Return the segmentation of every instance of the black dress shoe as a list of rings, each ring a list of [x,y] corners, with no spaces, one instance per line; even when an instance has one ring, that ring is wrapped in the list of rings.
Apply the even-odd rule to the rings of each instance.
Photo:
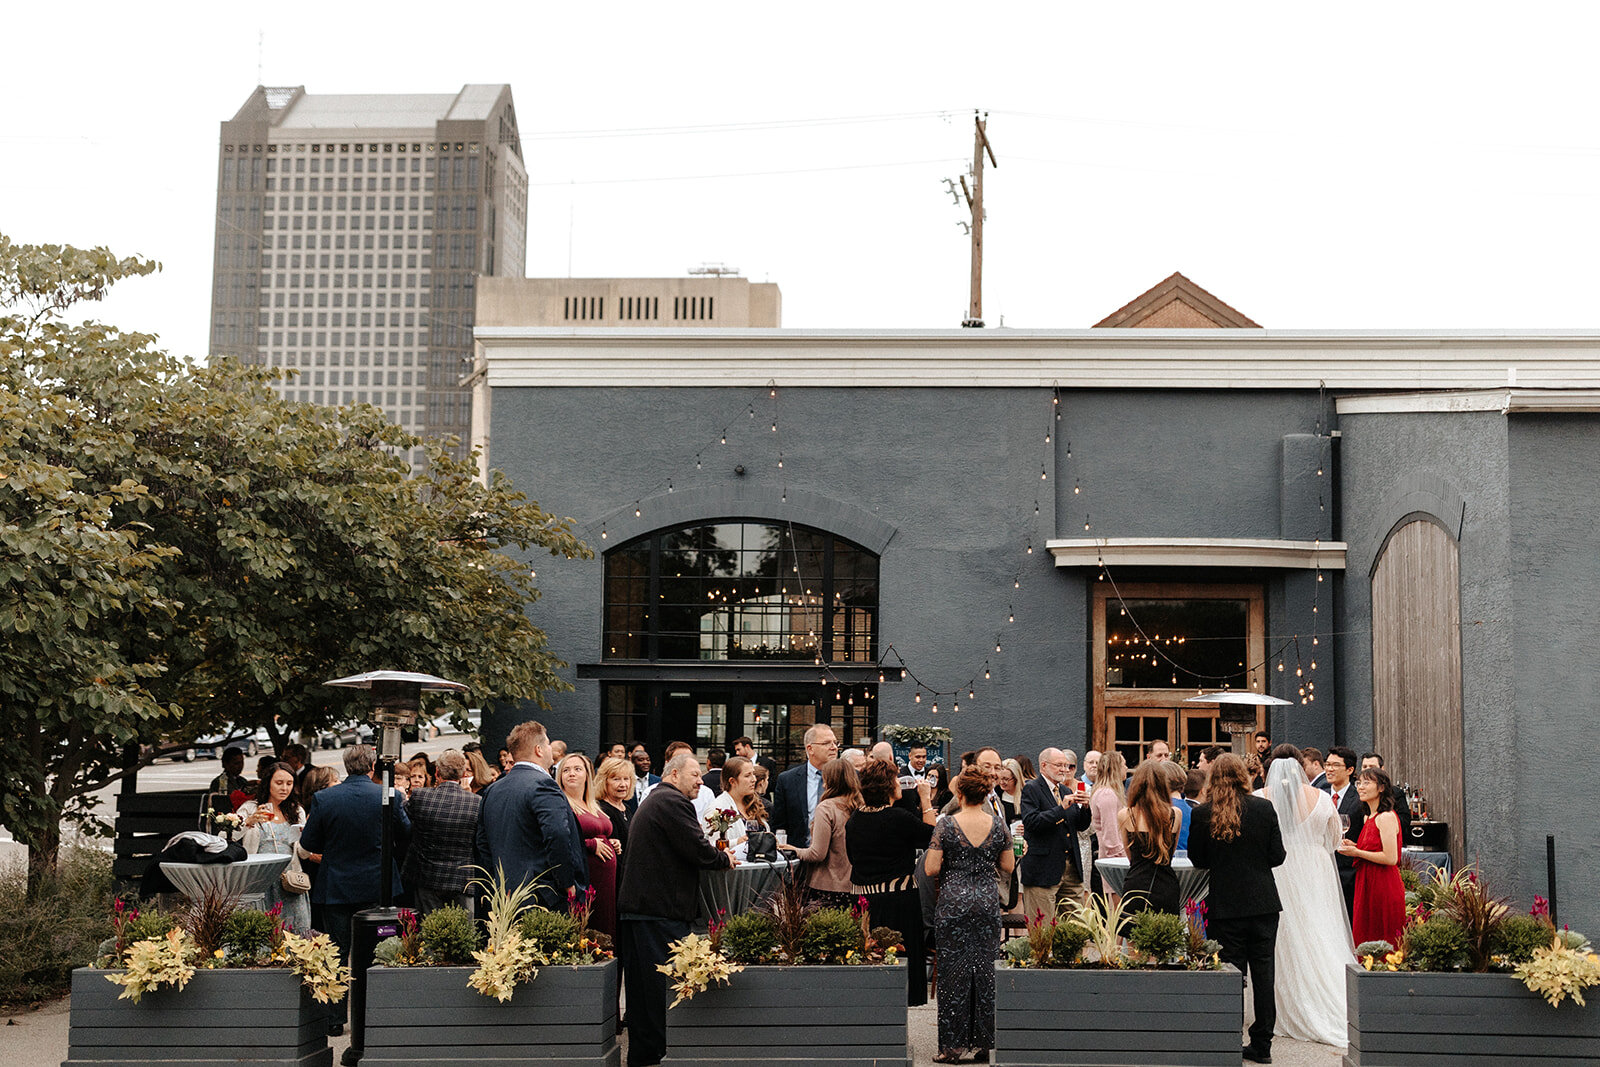
[[[1270,1051],[1262,1050],[1252,1045],[1244,1045],[1242,1051],[1243,1060],[1259,1063],[1268,1064],[1272,1062]]]

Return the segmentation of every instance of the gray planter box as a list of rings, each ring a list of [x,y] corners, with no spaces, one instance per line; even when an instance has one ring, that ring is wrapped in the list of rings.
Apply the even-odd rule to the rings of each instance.
[[[1510,974],[1371,972],[1352,964],[1346,971],[1349,1047],[1343,1063],[1349,1067],[1414,1064],[1435,1058],[1453,1063],[1600,1063],[1600,999],[1591,996],[1583,1007],[1568,999],[1554,1008]]]
[[[536,1062],[618,1066],[622,1057],[616,1034],[619,963],[611,959],[600,965],[540,967],[533,981],[519,985],[509,1001],[502,1003],[467,986],[473,967],[374,967],[368,970],[363,1067],[419,1067],[422,1063],[450,1067]]]
[[[907,1039],[907,972],[904,965],[880,966],[751,966],[732,976],[729,986],[716,985],[669,1010],[666,1063],[674,1065],[720,1065],[785,1062],[823,1063],[833,1067],[907,1067],[911,1062]]]
[[[241,1064],[292,1064],[298,1067],[330,1067],[333,1061],[326,1037],[326,1006],[318,1004],[293,972],[285,969],[197,970],[183,990],[164,989],[144,994],[138,1005],[119,997],[124,989],[107,981],[108,970],[81,968],[73,972],[66,1067],[83,1064],[170,1065],[177,1060],[184,1067],[218,1067]]]
[[[1028,969],[996,964],[996,1041],[993,1062],[1008,1065],[1170,1065],[1238,1067],[1243,1041],[1243,978],[1232,966],[1217,971],[1059,969]]]

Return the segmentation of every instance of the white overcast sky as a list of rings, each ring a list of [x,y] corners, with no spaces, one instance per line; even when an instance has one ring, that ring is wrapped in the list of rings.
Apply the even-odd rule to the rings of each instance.
[[[176,353],[204,354],[219,121],[231,117],[259,80],[318,93],[453,92],[468,81],[512,84],[530,178],[529,275],[657,276],[716,260],[782,286],[787,327],[949,327],[966,313],[968,248],[943,183],[971,165],[971,110],[986,109],[1000,169],[989,171],[985,311],[990,325],[1084,328],[1177,269],[1267,327],[1283,328],[1600,327],[1595,249],[1600,246],[1600,96],[1594,50],[1600,6],[1592,3],[884,3],[351,4],[11,4],[2,19],[8,45],[0,73],[0,231],[20,241],[101,245],[162,260],[163,274],[127,284],[97,314],[126,328],[156,331]]]

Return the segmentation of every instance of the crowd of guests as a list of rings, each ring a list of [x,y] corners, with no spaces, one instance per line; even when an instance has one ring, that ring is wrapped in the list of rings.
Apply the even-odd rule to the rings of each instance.
[[[1269,1060],[1272,1034],[1344,1045],[1343,967],[1357,942],[1398,939],[1406,918],[1398,864],[1410,811],[1374,753],[1275,746],[1261,733],[1244,760],[1216,747],[1202,749],[1192,769],[1173,761],[1165,742],[1154,742],[1131,770],[1121,751],[1087,752],[1081,768],[1073,750],[1054,747],[1006,758],[990,746],[964,753],[954,773],[914,746],[900,763],[889,745],[843,751],[831,726],[814,725],[804,733],[804,761],[782,772],[745,737],[710,753],[705,769],[685,742],[668,745],[659,775],[645,745],[612,745],[596,763],[528,721],[513,728],[494,767],[473,744],[396,764],[394,886],[400,902],[423,914],[448,904],[472,908],[474,869],[503,872],[508,884],[533,883],[538,904],[556,910],[586,906],[590,927],[612,939],[625,970],[631,1066],[659,1062],[666,1050],[666,977],[655,969],[698,919],[700,873],[782,855],[800,864],[812,898],[829,907],[868,901],[871,925],[892,927],[905,937],[909,1004],[927,1002],[930,960],[937,959],[939,1063],[986,1057],[993,1045],[994,963],[999,951],[1003,913],[1048,917],[1106,891],[1094,860],[1124,859],[1123,910],[1184,911],[1176,865],[1211,869],[1208,920],[1227,960],[1252,977],[1254,996],[1247,1059]],[[352,916],[379,901],[382,788],[373,748],[360,744],[344,751],[344,779],[293,744],[243,778],[243,751],[230,748],[211,790],[235,803],[247,852],[289,855],[310,880],[309,892],[273,889],[288,927],[328,931],[348,959]],[[341,1031],[343,1006],[330,1009],[329,1032]]]

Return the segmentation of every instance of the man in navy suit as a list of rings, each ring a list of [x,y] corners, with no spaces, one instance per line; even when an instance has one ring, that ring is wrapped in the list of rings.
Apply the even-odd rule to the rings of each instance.
[[[629,760],[633,763],[635,770],[635,784],[633,793],[625,804],[625,809],[630,818],[637,810],[638,806],[649,792],[661,783],[661,778],[651,772],[652,761],[646,746],[637,742],[629,752]]]
[[[536,884],[536,901],[550,910],[565,911],[570,889],[582,893],[587,887],[587,868],[581,833],[573,810],[549,771],[553,756],[545,727],[531,719],[514,726],[505,743],[514,761],[511,769],[483,791],[476,833],[476,862],[492,874],[503,870],[507,885],[513,887],[525,882]]]
[[[1055,748],[1046,748],[1039,754],[1039,776],[1025,783],[1021,792],[1021,816],[1027,849],[1020,866],[1024,916],[1030,919],[1041,912],[1047,921],[1055,918],[1063,900],[1086,901],[1078,832],[1089,829],[1090,817],[1085,794],[1074,789],[1075,754]]]
[[[343,757],[347,775],[343,783],[323,789],[312,797],[299,846],[320,864],[311,892],[312,902],[321,905],[327,930],[339,948],[342,963],[350,962],[353,917],[358,911],[378,906],[381,890],[381,826],[384,788],[373,776],[377,756],[370,745],[357,745],[345,750]],[[408,837],[411,823],[398,791],[393,798],[396,843]],[[346,1010],[344,1001],[329,1006],[328,1018],[330,1033],[341,1034]],[[402,888],[397,867],[392,872],[394,894],[398,895]]]
[[[839,745],[831,726],[819,723],[809,728],[804,735],[807,762],[788,769],[777,776],[774,786],[771,810],[771,824],[775,830],[786,831],[788,844],[801,848],[808,847],[811,819],[822,792],[821,768],[837,756]]]

